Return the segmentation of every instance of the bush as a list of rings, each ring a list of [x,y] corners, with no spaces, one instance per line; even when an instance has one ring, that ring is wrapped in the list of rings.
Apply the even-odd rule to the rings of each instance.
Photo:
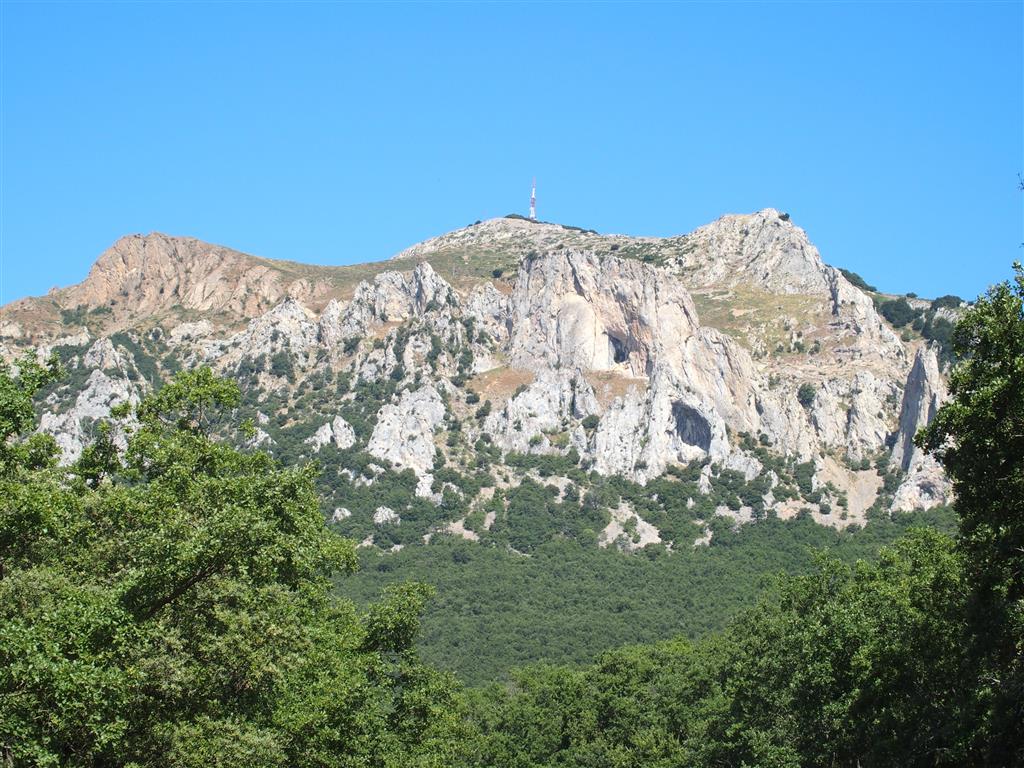
[[[799,403],[805,408],[809,408],[813,402],[814,399],[817,392],[817,387],[810,383],[802,383],[797,392],[797,398]]]
[[[895,328],[900,328],[911,322],[922,313],[918,310],[914,310],[904,298],[901,298],[884,302],[880,305],[880,312],[886,320],[890,322]]]
[[[581,422],[581,424],[585,430],[592,430],[596,429],[599,423],[600,419],[599,415],[591,414],[584,418]]]
[[[944,295],[933,300],[931,304],[931,310],[937,310],[945,308],[950,309],[958,309],[964,301],[959,296],[953,295]]]
[[[271,359],[271,373],[276,376],[287,379],[289,382],[294,381],[294,367],[291,355],[287,352],[282,350],[274,354]]]

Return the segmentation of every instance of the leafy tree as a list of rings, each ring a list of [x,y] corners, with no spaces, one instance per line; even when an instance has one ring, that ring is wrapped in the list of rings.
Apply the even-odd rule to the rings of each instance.
[[[799,403],[805,408],[810,408],[817,393],[817,387],[810,383],[805,382],[798,387],[797,398]]]
[[[457,744],[459,702],[449,679],[421,666],[410,646],[425,593],[413,586],[373,607],[364,620],[350,602],[331,596],[329,576],[351,572],[356,563],[353,545],[326,530],[315,498],[312,467],[283,468],[262,452],[243,453],[210,437],[212,428],[227,429],[224,410],[238,403],[238,388],[203,369],[184,374],[133,409],[137,425],[122,458],[107,445],[96,447],[70,471],[53,466],[54,446],[42,457],[37,440],[16,441],[30,426],[31,392],[55,373],[25,361],[17,378],[0,371],[0,424],[5,432],[0,488],[3,572],[0,584],[0,758],[7,764],[71,765],[380,766],[449,764]]]
[[[992,764],[1024,763],[1024,655],[1024,269],[1016,262],[1014,279],[995,286],[962,316],[953,334],[953,348],[960,361],[950,376],[951,401],[941,408],[930,426],[917,436],[918,444],[936,453],[953,482],[960,516],[961,546],[967,557],[967,569],[974,592],[971,619],[980,686],[978,694],[983,724],[979,733]]]
[[[899,328],[904,326],[913,321],[921,312],[912,308],[905,298],[900,298],[893,300],[885,301],[880,306],[880,312],[894,327]]]

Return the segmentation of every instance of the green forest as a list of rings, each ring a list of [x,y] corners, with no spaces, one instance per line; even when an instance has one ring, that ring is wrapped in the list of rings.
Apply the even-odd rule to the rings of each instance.
[[[54,439],[35,432],[34,399],[63,374],[56,358],[43,365],[32,354],[0,370],[0,764],[8,766],[622,766],[1013,766],[1024,762],[1024,274],[1018,263],[1013,281],[996,285],[965,312],[952,333],[951,399],[916,440],[940,460],[954,484],[956,509],[882,519],[842,535],[804,520],[764,520],[739,532],[716,530],[714,546],[684,552],[642,551],[631,557],[586,545],[602,505],[581,504],[577,516],[529,486],[513,504],[502,537],[529,557],[449,539],[391,554],[357,554],[355,542],[324,525],[325,491],[336,504],[345,487],[324,486],[319,466],[237,448],[252,431],[239,386],[202,368],[182,372],[137,405],[118,408],[74,466],[59,467]],[[521,525],[540,504],[551,528]],[[714,493],[742,494],[726,475]],[[660,511],[671,521],[674,498]]]

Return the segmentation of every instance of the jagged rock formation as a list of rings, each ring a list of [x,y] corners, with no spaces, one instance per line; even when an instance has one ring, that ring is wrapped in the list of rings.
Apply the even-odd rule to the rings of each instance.
[[[405,391],[397,403],[384,406],[381,411],[366,450],[372,455],[390,462],[396,467],[412,469],[419,477],[429,479],[425,488],[429,488],[430,472],[434,467],[435,447],[433,439],[434,432],[444,419],[446,407],[434,386],[428,385],[417,391]]]
[[[374,462],[335,471],[344,482],[373,486],[388,472],[408,469],[415,473],[417,503],[447,504],[455,496],[470,507],[491,497],[472,498],[451,476],[475,472],[510,454],[570,459],[581,468],[645,483],[673,468],[707,460],[694,495],[712,493],[719,472],[732,469],[748,482],[767,477],[763,505],[787,517],[808,506],[819,521],[842,526],[861,519],[882,483],[868,465],[889,450],[901,483],[889,503],[896,509],[927,507],[950,499],[941,468],[912,445],[912,434],[931,419],[946,392],[935,352],[901,340],[876,310],[870,297],[825,263],[804,232],[776,209],[730,216],[677,238],[631,238],[514,219],[491,220],[427,241],[377,265],[327,268],[268,261],[194,240],[157,235],[125,237],[102,255],[83,284],[5,308],[0,342],[7,357],[30,344],[62,351],[85,384],[57,392],[43,417],[43,429],[58,438],[68,462],[79,455],[93,421],[105,417],[115,402],[138,397],[145,382],[176,365],[206,364],[239,380],[259,407],[259,427],[248,446],[287,452],[290,430],[302,428],[301,446],[292,454],[309,456],[327,445],[364,452]],[[602,541],[619,541],[627,523],[646,542],[657,537],[620,508]],[[372,515],[378,537],[407,513],[396,504]],[[797,501],[785,476],[797,463],[810,469]],[[462,517],[435,529],[477,537]],[[360,516],[339,505],[335,522],[354,523]],[[769,455],[785,458],[787,469],[764,467]],[[843,522],[827,508],[844,502]],[[514,483],[513,473],[497,471],[502,483]],[[67,316],[56,322],[54,304]]]
[[[68,306],[109,307],[116,316],[130,313],[156,315],[178,303],[184,308],[207,312],[226,312],[242,317],[250,317],[269,308],[288,296],[306,301],[327,293],[330,287],[322,282],[298,278],[288,281],[274,263],[191,238],[172,237],[155,233],[147,236],[133,235],[122,238],[100,256],[84,282],[68,290],[62,299]]]
[[[892,460],[907,476],[894,495],[893,509],[906,510],[931,507],[951,499],[951,485],[935,459],[913,444],[913,439],[918,430],[928,424],[947,397],[946,388],[939,371],[937,356],[934,349],[924,348],[918,350],[906,384],[900,413],[899,428],[892,452]]]

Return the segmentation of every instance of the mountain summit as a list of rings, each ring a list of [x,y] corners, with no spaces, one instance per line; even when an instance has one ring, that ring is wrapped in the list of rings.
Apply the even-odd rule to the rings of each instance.
[[[484,221],[412,246],[386,261],[345,267],[314,266],[260,258],[196,240],[157,234],[123,237],[101,255],[83,283],[4,307],[0,341],[8,358],[30,344],[57,351],[73,374],[48,399],[42,428],[57,437],[69,462],[79,454],[94,424],[118,401],[136,398],[181,366],[208,365],[241,381],[257,431],[251,442],[290,462],[316,455],[325,465],[325,515],[369,546],[420,544],[439,534],[518,541],[509,494],[524,482],[547,482],[568,508],[592,519],[558,528],[564,536],[590,530],[600,543],[630,549],[649,544],[676,548],[705,540],[716,515],[738,523],[804,514],[837,528],[864,521],[867,514],[931,506],[948,500],[948,485],[939,468],[909,441],[946,395],[937,347],[906,328],[898,334],[875,308],[887,298],[859,289],[822,257],[787,214],[767,208],[754,214],[725,216],[688,234],[665,238],[629,237],[513,217]],[[656,492],[642,505],[621,494],[616,502],[581,507],[581,493],[601,487],[602,477],[640,488],[675,477],[682,506]],[[915,311],[930,319],[941,311],[924,302]]]

